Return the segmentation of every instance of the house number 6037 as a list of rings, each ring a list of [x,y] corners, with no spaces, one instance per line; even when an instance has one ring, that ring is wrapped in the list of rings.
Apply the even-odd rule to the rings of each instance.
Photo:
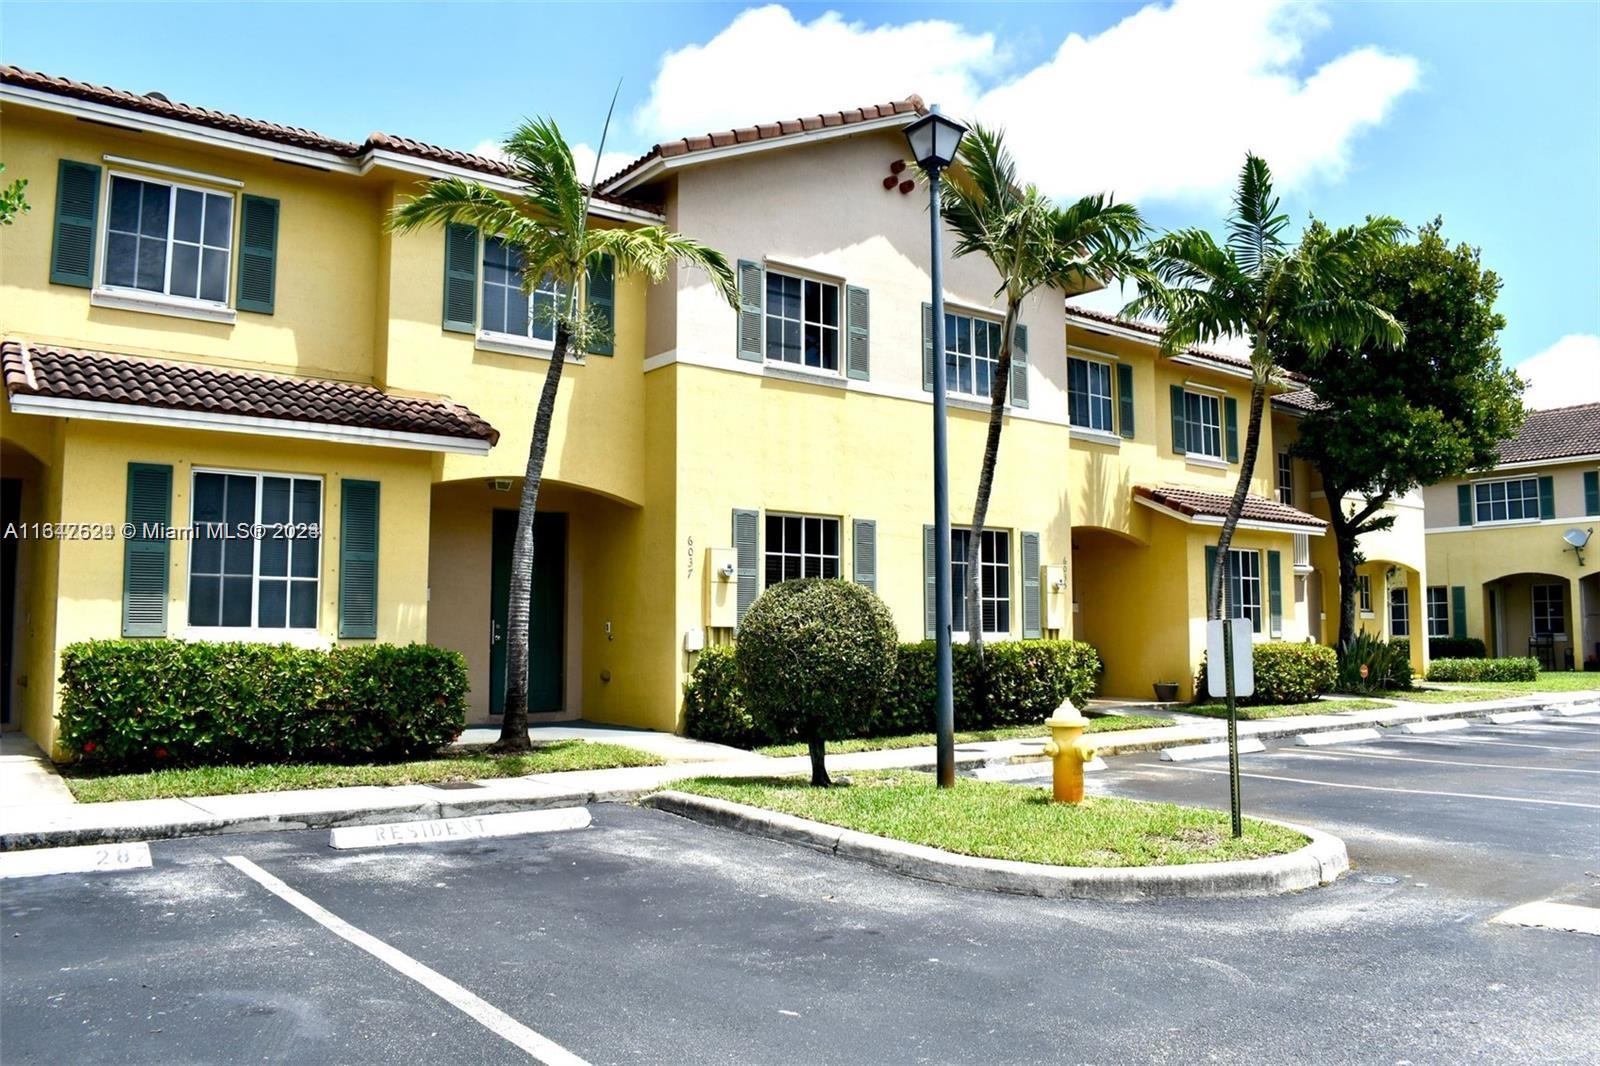
[[[694,575],[694,565],[695,561],[694,540],[692,536],[687,537],[686,554],[687,563],[686,572],[686,577],[692,579]]]

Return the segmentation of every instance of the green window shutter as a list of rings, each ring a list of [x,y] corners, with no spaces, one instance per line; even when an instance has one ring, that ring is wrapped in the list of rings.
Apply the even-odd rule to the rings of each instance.
[[[1231,463],[1239,461],[1238,425],[1238,407],[1237,400],[1232,397],[1224,397],[1224,414],[1227,461]]]
[[[339,586],[339,637],[344,638],[376,638],[378,617],[378,561],[380,505],[380,484],[374,481],[343,479],[341,485],[340,575]]]
[[[1541,476],[1537,478],[1540,507],[1540,517],[1547,520],[1555,518],[1555,510],[1553,480],[1553,476]]]
[[[868,290],[864,287],[846,286],[845,293],[847,331],[846,348],[846,369],[848,378],[867,381],[870,377],[870,304]]]
[[[921,322],[923,385],[924,390],[931,392],[934,387],[933,334],[932,306],[925,302],[921,306]]]
[[[1135,435],[1133,367],[1121,362],[1116,368],[1118,403],[1118,432],[1123,438],[1132,439]]]
[[[1458,513],[1458,523],[1462,526],[1473,525],[1473,515],[1472,486],[1465,484],[1457,485]]]
[[[758,362],[764,361],[763,340],[764,272],[761,264],[741,259],[737,265],[737,275],[739,295],[737,354],[739,359]]]
[[[1015,328],[1011,374],[1011,402],[1013,407],[1026,409],[1029,405],[1028,360],[1028,327],[1018,323]]]
[[[589,341],[588,354],[610,357],[615,353],[615,261],[610,254],[598,253],[592,257],[587,276],[587,303],[598,331]]]
[[[89,288],[93,285],[94,248],[98,214],[98,200],[101,182],[101,166],[62,159],[59,163],[55,223],[49,279],[51,283]]]
[[[171,520],[172,474],[171,465],[128,463],[126,513],[134,535],[125,539],[122,609],[122,635],[128,637],[162,637],[166,636],[169,563],[169,541],[161,533]]]
[[[443,330],[475,334],[478,261],[478,233],[474,227],[453,223],[445,226],[445,266],[443,298]]]
[[[1585,509],[1585,514],[1589,516],[1600,515],[1600,472],[1588,471],[1583,474]]]
[[[759,511],[746,509],[733,509],[733,540],[736,556],[736,624],[741,621],[759,593]]]
[[[1205,606],[1206,618],[1210,619],[1212,615],[1212,607],[1210,599],[1212,577],[1215,571],[1217,551],[1216,546],[1207,545],[1204,550],[1203,598]]]
[[[1281,552],[1270,549],[1267,553],[1267,569],[1269,596],[1269,609],[1270,625],[1269,636],[1276,638],[1282,635],[1283,619],[1281,569]]]
[[[923,531],[925,639],[935,639],[937,632],[936,558],[935,526],[924,525]]]
[[[280,208],[279,200],[245,194],[241,201],[241,213],[237,309],[271,315],[274,311],[275,297],[275,264]]]
[[[1451,635],[1458,638],[1467,637],[1466,590],[1464,586],[1451,586],[1450,590],[1451,610]]]
[[[1023,531],[1020,535],[1021,555],[1022,635],[1024,639],[1036,639],[1042,637],[1042,613],[1040,575],[1040,533]]]
[[[1184,391],[1181,386],[1173,385],[1170,390],[1172,444],[1174,453],[1180,455],[1186,454],[1186,428]]]
[[[854,519],[852,526],[852,540],[853,546],[852,557],[853,581],[872,591],[876,591],[876,524],[874,520]]]

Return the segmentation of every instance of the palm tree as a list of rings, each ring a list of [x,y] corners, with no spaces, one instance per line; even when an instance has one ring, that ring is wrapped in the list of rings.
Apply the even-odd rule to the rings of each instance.
[[[522,256],[522,291],[529,292],[545,278],[554,282],[567,299],[554,313],[554,346],[537,406],[520,500],[511,563],[507,657],[508,681],[501,736],[493,748],[499,751],[528,751],[528,624],[535,545],[533,522],[558,390],[569,347],[609,327],[581,310],[578,302],[590,265],[601,256],[610,256],[617,276],[639,274],[659,283],[675,263],[704,269],[719,293],[733,306],[737,301],[733,275],[723,254],[661,226],[592,229],[587,225],[592,191],[577,176],[571,151],[553,119],[526,120],[502,145],[512,178],[521,188],[510,196],[471,180],[452,178],[429,181],[421,193],[396,208],[389,221],[390,229],[407,233],[429,226],[470,225],[505,242]]]
[[[1088,281],[1101,284],[1139,269],[1131,249],[1147,232],[1136,206],[1116,203],[1108,194],[1085,196],[1067,208],[1059,208],[1033,185],[1019,185],[1014,160],[1003,144],[1003,132],[977,125],[963,138],[958,165],[947,173],[940,204],[944,219],[958,236],[954,256],[982,255],[990,261],[1002,281],[995,295],[1004,295],[1006,307],[999,355],[990,385],[990,413],[971,526],[964,593],[969,640],[981,653],[980,568],[977,564],[998,455],[1017,324],[1022,301],[1040,287],[1074,288]]]
[[[1138,278],[1139,295],[1124,308],[1124,315],[1162,319],[1161,353],[1168,357],[1226,336],[1244,337],[1250,344],[1251,394],[1246,440],[1239,475],[1220,533],[1208,591],[1208,616],[1223,618],[1223,591],[1230,544],[1245,503],[1260,444],[1260,430],[1268,388],[1287,343],[1296,343],[1314,355],[1334,344],[1356,347],[1369,343],[1394,346],[1404,343],[1404,328],[1390,313],[1358,296],[1362,280],[1373,268],[1377,254],[1407,232],[1394,217],[1370,217],[1362,224],[1331,230],[1321,226],[1309,229],[1295,246],[1283,238],[1289,219],[1280,212],[1267,163],[1248,153],[1226,224],[1226,247],[1219,246],[1206,230],[1183,229],[1153,239],[1146,251],[1150,271]]]

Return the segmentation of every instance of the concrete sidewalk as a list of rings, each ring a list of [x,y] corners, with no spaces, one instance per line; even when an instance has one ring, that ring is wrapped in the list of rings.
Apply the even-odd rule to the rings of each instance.
[[[505,812],[634,799],[681,779],[705,775],[750,776],[803,774],[810,770],[807,756],[772,758],[741,752],[737,757],[678,762],[660,766],[565,772],[473,782],[469,787],[420,785],[372,786],[121,802],[0,807],[0,850],[169,838],[217,833],[326,827]],[[1239,723],[1241,737],[1269,738],[1373,725],[1480,716],[1510,710],[1558,711],[1578,706],[1600,707],[1600,692],[1577,692],[1458,704],[1400,704],[1379,709]],[[1195,719],[1170,726],[1091,735],[1090,740],[1102,756],[1216,741],[1227,734],[1224,720]],[[1045,737],[958,744],[957,765],[967,768],[1042,760]],[[829,756],[829,769],[836,774],[857,770],[930,767],[935,749],[927,746]]]
[[[0,809],[54,807],[73,804],[75,800],[46,754],[29,738],[20,732],[0,733]],[[5,820],[0,815],[0,825]]]

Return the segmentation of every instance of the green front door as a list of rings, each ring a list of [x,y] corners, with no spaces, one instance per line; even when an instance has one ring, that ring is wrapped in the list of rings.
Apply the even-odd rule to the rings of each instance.
[[[535,558],[529,621],[529,713],[548,713],[563,711],[564,613],[564,580],[566,568],[566,514],[538,512],[535,516]],[[518,513],[511,510],[493,511],[491,614],[491,713],[503,714],[507,689],[507,633],[511,558]]]

